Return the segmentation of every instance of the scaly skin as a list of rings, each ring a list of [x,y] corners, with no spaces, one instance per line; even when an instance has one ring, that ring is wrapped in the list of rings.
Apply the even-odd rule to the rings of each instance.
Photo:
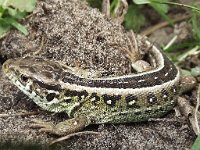
[[[90,78],[84,77],[70,69],[70,67],[64,66],[59,62],[52,61],[37,57],[28,57],[17,59],[11,59],[5,62],[3,66],[3,70],[10,80],[14,84],[34,101],[38,105],[44,109],[53,112],[66,112],[72,119],[67,120],[56,125],[36,121],[36,126],[42,127],[43,131],[49,132],[60,135],[68,134],[82,130],[85,127],[90,124],[109,123],[117,123],[136,122],[148,120],[148,119],[162,116],[174,107],[179,93],[179,72],[176,68],[160,50],[153,46],[151,50],[149,50],[149,57],[153,63],[153,70],[136,74],[109,78]],[[151,44],[148,41],[147,44]]]

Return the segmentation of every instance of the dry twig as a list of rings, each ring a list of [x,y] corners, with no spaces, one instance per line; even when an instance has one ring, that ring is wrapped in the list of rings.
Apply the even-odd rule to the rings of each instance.
[[[169,22],[165,21],[163,22],[162,22],[158,24],[157,24],[154,26],[152,26],[141,32],[140,34],[144,36],[147,36],[151,34],[157,30],[164,27],[169,25]],[[186,15],[186,14],[182,16],[181,17],[172,19],[172,22],[176,23],[174,22],[179,22],[183,20],[185,20],[191,18],[191,15]]]
[[[21,116],[22,117],[32,115],[36,115],[40,113],[38,112],[24,112],[26,113],[22,113],[10,114],[0,114],[0,118],[2,118],[14,116]]]
[[[78,132],[70,134],[65,136],[52,141],[49,143],[50,146],[58,142],[66,140],[74,136],[79,136],[85,134],[90,134],[99,135],[99,133],[98,132],[90,131],[85,131],[83,132]]]

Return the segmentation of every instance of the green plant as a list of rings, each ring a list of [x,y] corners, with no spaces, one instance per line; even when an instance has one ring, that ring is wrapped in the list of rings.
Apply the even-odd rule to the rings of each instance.
[[[161,15],[160,16],[166,20],[172,25],[173,25],[173,23],[171,19],[167,16],[167,13],[169,9],[168,2],[169,4],[168,0],[156,0],[158,1],[154,0],[133,0],[134,3],[138,5],[148,4],[150,6],[156,11],[159,12],[157,13]]]
[[[140,30],[141,27],[145,24],[146,20],[146,19],[143,13],[141,13],[141,10],[142,6],[139,6],[132,4],[130,5],[129,5],[127,13],[125,16],[124,21],[124,26],[128,29],[132,29],[136,32]]]
[[[28,13],[33,11],[35,7],[36,3],[36,0],[0,0],[0,38],[4,36],[11,28],[12,27],[14,27],[20,31],[24,34],[27,35],[28,33],[27,29],[22,25],[18,22],[21,19],[25,17]]]
[[[191,22],[192,24],[193,38],[199,42],[200,42],[200,29],[198,21],[198,18],[200,14],[198,11],[198,14],[196,10],[194,10],[192,11],[192,15]]]
[[[155,10],[166,20],[172,25],[173,25],[173,23],[171,19],[167,16],[168,8],[169,10],[169,5],[173,5],[177,6],[184,7],[191,9],[193,11],[193,15],[192,19],[193,25],[195,31],[198,31],[199,38],[200,40],[200,29],[197,28],[199,27],[194,25],[197,24],[197,19],[196,15],[199,14],[200,14],[200,9],[197,7],[195,7],[191,5],[184,4],[173,2],[166,0],[133,0],[134,3],[138,5],[148,4],[149,5]]]
[[[91,7],[101,9],[102,1],[103,0],[86,0],[90,5]]]
[[[188,5],[182,4],[177,5],[189,8],[193,11],[191,11],[192,16],[191,16],[192,34],[192,41],[190,38],[189,40],[182,43],[174,44],[169,47],[170,48],[165,49],[165,52],[169,53],[173,52],[173,59],[178,65],[181,61],[182,63],[187,56],[196,54],[200,52],[200,30],[199,21],[198,23],[200,13],[200,9],[197,5],[196,7]],[[176,51],[180,49],[182,49],[182,51]]]
[[[167,15],[168,9],[168,5],[166,4],[161,5],[157,3],[153,2],[149,3],[142,0],[132,0],[132,3],[131,1],[129,2],[127,14],[125,16],[124,20],[124,24],[127,29],[132,29],[135,31],[139,31],[141,27],[145,25],[146,19],[143,13],[142,14],[142,10],[144,6],[144,5],[141,4],[147,4],[153,8],[156,11],[166,20],[172,24],[173,24],[171,20]],[[110,0],[111,4],[110,11],[110,13],[112,17],[116,16],[115,11],[119,5],[119,4],[121,0]],[[101,9],[102,0],[87,0],[87,1],[90,5],[90,6]],[[167,0],[165,0],[160,0],[160,2],[163,2]],[[135,21],[136,20],[138,21]]]

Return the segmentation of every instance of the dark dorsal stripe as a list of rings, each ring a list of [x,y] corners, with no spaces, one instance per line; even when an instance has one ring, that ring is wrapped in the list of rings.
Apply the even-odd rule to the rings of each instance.
[[[73,84],[84,86],[93,87],[112,88],[134,88],[151,87],[156,85],[160,85],[168,81],[172,80],[176,77],[177,73],[177,69],[175,68],[174,64],[171,63],[167,57],[163,55],[164,61],[164,67],[159,71],[154,72],[136,76],[132,77],[127,77],[119,79],[105,80],[101,79],[97,80],[95,80],[79,77],[74,74],[67,72],[63,73],[61,76],[63,82]],[[137,82],[140,81],[142,82]]]
[[[80,100],[87,97],[89,95],[87,91],[86,90],[80,91],[70,90],[66,90],[64,94],[66,97],[73,97],[77,96],[79,99]]]
[[[60,91],[61,90],[61,86],[59,84],[55,85],[51,85],[45,84],[42,82],[36,80],[32,81],[37,84],[41,87],[49,90]]]

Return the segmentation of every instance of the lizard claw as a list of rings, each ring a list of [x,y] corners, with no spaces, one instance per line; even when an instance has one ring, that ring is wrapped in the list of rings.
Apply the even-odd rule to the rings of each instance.
[[[46,122],[42,120],[38,119],[33,119],[32,122],[34,123],[30,124],[31,129],[32,128],[40,128],[39,131],[39,132],[43,132],[52,133],[53,130],[55,126],[52,122]]]

